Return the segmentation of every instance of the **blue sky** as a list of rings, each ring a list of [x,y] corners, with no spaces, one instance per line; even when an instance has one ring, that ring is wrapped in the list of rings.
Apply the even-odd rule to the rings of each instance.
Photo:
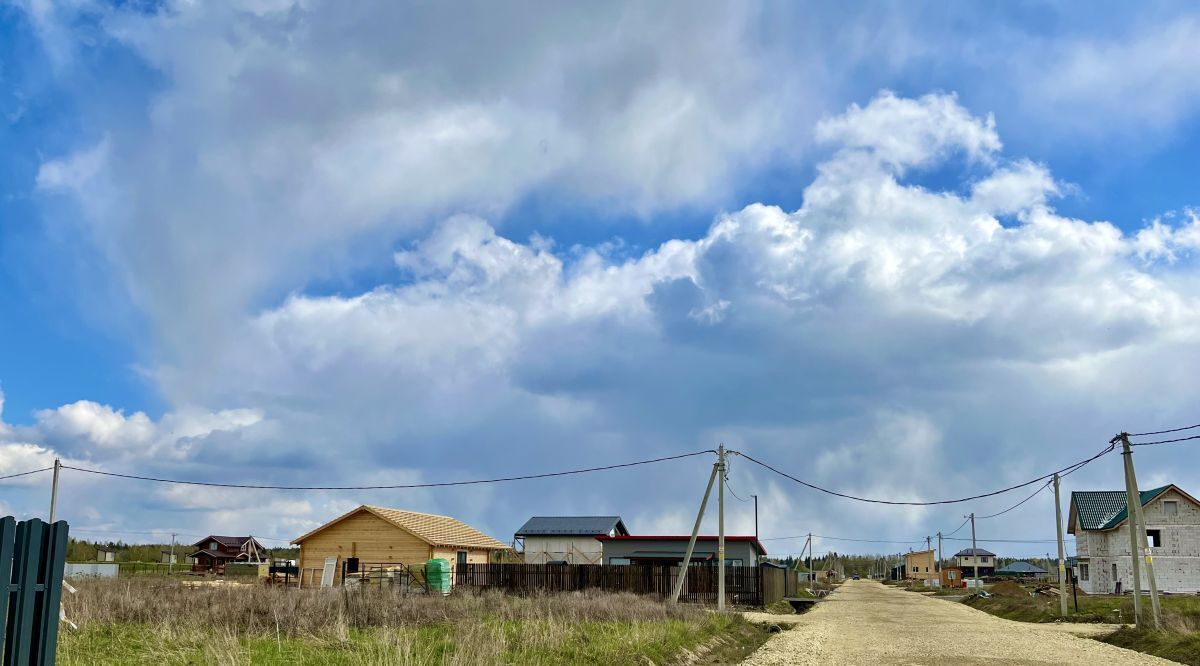
[[[1061,456],[1005,470],[1005,480],[1080,457],[1115,431],[1189,422],[1186,370],[1196,367],[1196,173],[1200,173],[1200,15],[1183,3],[1078,8],[1058,3],[999,3],[990,7],[698,5],[527,8],[510,12],[400,4],[342,13],[325,2],[243,2],[217,8],[174,3],[18,2],[0,6],[0,440],[0,472],[57,454],[98,468],[239,479],[352,477],[367,464],[389,479],[485,476],[512,450],[552,467],[709,447],[722,438],[797,466],[825,485],[915,496],[940,479],[949,493],[999,485],[982,472],[926,465],[902,480],[863,469],[898,431],[911,458],[966,457],[995,463],[1030,439],[1060,442]],[[521,488],[462,496],[312,497],[261,495],[261,511],[231,518],[218,502],[161,493],[116,513],[89,511],[72,518],[102,530],[219,527],[295,532],[357,500],[464,514],[503,537],[540,506]],[[540,491],[577,510],[628,513],[649,529],[681,529],[692,503],[672,499],[684,488],[628,480],[629,504],[614,502],[601,479]],[[903,536],[949,518],[926,509],[881,516],[830,504],[874,535]],[[778,511],[813,499],[747,469],[737,483]],[[3,499],[14,513],[36,512],[43,491],[32,485]],[[1163,386],[1139,379],[1102,387],[1098,376],[1150,367]],[[419,451],[440,446],[471,453],[451,470]],[[139,489],[97,486],[118,499]],[[1165,457],[1145,477],[1167,478]],[[1111,485],[1112,469],[1083,480]],[[790,535],[818,526],[777,525]]]

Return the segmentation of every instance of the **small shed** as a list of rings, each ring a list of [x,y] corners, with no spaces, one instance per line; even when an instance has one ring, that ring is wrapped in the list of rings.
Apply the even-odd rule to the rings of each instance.
[[[97,553],[96,562],[115,562],[115,550],[109,548],[101,547],[97,549]]]

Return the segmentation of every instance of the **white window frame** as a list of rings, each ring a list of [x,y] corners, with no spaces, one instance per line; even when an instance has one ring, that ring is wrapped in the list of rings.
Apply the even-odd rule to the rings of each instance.
[[[1164,515],[1178,515],[1179,504],[1177,500],[1164,500],[1163,505]]]

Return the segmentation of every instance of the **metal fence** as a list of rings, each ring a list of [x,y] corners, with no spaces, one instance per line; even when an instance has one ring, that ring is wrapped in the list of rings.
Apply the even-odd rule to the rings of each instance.
[[[68,540],[68,525],[64,520],[49,525],[38,519],[19,522],[10,516],[0,519],[0,578],[5,584],[5,598],[0,605],[3,621],[4,664],[22,664],[51,665],[55,662],[63,574]]]
[[[668,597],[672,592],[680,567],[636,565],[559,565],[537,564],[467,564],[458,566],[455,572],[455,585],[475,589],[495,589],[516,594],[599,590]],[[762,606],[782,598],[787,592],[786,571],[774,568],[727,566],[725,581],[727,603],[745,606]],[[713,604],[717,601],[718,571],[715,566],[691,566],[680,597],[680,601]],[[795,581],[791,588],[794,594]]]

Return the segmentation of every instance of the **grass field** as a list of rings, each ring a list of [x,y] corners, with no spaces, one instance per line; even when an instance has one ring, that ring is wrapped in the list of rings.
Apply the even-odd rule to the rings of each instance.
[[[1106,642],[1195,666],[1200,666],[1200,597],[1189,595],[1162,595],[1160,599],[1163,623],[1163,631],[1138,630],[1128,626],[1100,639]],[[967,599],[964,603],[998,616],[1013,620],[1029,622],[1053,622],[1059,620],[1059,602],[1057,597],[1040,596],[1030,597],[1027,593],[1022,596],[1000,596]],[[1068,599],[1069,614],[1066,621],[1087,622],[1132,623],[1134,619],[1133,596],[1078,595],[1078,613],[1073,599]],[[1145,599],[1145,609],[1148,614],[1149,599]]]
[[[172,581],[136,580],[84,581],[76,595],[65,595],[66,614],[80,629],[61,631],[57,655],[59,664],[401,664],[544,664],[589,663],[623,664],[670,663],[702,646],[711,652],[710,661],[736,657],[766,638],[762,629],[749,625],[737,615],[711,613],[692,606],[672,607],[654,599],[625,594],[571,594],[514,598],[497,594],[456,595],[446,598],[335,590],[287,590],[245,586],[187,589]]]

